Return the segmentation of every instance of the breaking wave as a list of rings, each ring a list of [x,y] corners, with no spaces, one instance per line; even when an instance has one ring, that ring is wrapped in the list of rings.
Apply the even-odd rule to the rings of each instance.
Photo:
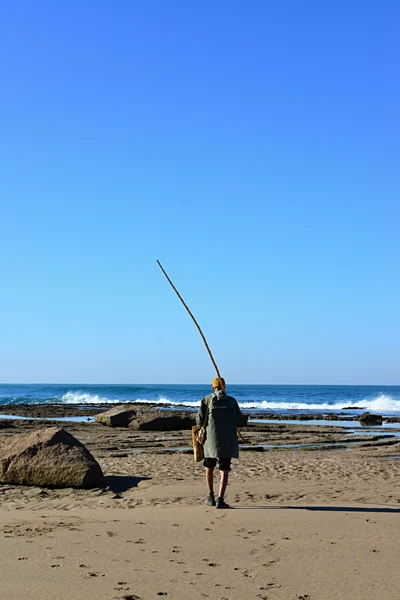
[[[61,401],[62,403],[77,404],[106,404],[117,403],[121,404],[128,403],[136,403],[163,404],[174,404],[177,402],[173,402],[167,398],[149,399],[143,399],[139,398],[135,399],[121,399],[119,398],[111,399],[107,397],[77,391],[75,392],[68,392],[62,396]],[[199,403],[194,402],[189,404],[197,407]]]
[[[345,408],[350,411],[364,410],[386,414],[391,413],[400,413],[400,399],[397,399],[385,393],[381,393],[372,398],[349,402],[344,401],[333,403],[315,403],[259,400],[247,402],[243,401],[239,402],[240,408],[266,411],[340,411]],[[61,402],[65,403],[80,404],[137,403],[181,405],[190,408],[198,408],[200,399],[198,401],[172,400],[167,397],[162,396],[152,399],[146,399],[142,398],[130,399],[110,398],[80,391],[68,392],[62,396]]]
[[[94,404],[113,403],[117,402],[122,403],[119,399],[110,399],[106,397],[102,397],[98,395],[94,395],[89,393],[78,392],[68,392],[62,396],[61,401],[62,403],[81,404]]]
[[[354,402],[349,402],[343,401],[339,403],[325,403],[283,402],[276,402],[264,401],[258,402],[240,403],[241,407],[251,409],[267,410],[302,411],[340,411],[346,409],[355,411],[360,410],[383,413],[396,413],[400,412],[400,401],[384,393],[370,399],[365,399]]]

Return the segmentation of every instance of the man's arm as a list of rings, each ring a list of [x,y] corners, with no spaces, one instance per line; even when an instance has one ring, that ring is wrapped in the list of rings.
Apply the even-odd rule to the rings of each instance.
[[[247,420],[245,415],[241,411],[237,401],[235,400],[236,422],[238,427],[245,426]]]
[[[208,406],[204,397],[201,401],[197,416],[196,417],[196,423],[201,427],[205,427],[207,423],[206,424],[208,413]]]

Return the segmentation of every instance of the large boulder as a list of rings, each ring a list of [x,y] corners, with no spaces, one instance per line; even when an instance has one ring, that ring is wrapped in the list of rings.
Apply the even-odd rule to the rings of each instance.
[[[4,440],[0,448],[0,482],[12,484],[31,485],[46,487],[74,487],[81,488],[98,487],[104,485],[104,476],[98,463],[82,443],[65,430],[55,427],[51,427],[26,434],[16,434]]]
[[[100,413],[95,416],[95,421],[102,424],[113,427],[128,427],[130,422],[134,419],[136,415],[136,411],[132,405],[121,405],[113,408],[105,412]]]
[[[129,428],[138,431],[166,431],[191,430],[191,428],[195,423],[195,415],[183,414],[159,411],[148,411],[139,415],[129,423]]]
[[[383,418],[382,415],[371,414],[371,413],[366,412],[359,416],[359,422],[363,425],[382,425]]]

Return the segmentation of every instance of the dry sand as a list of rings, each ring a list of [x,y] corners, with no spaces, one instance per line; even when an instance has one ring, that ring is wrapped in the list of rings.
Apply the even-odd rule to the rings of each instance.
[[[266,452],[242,452],[240,461],[234,461],[227,497],[233,510],[221,511],[201,504],[205,491],[203,470],[189,454],[165,453],[164,447],[187,443],[187,432],[167,434],[133,434],[126,430],[114,430],[90,424],[65,426],[77,437],[83,440],[100,463],[107,478],[108,488],[93,490],[53,490],[0,485],[1,600],[27,598],[34,600],[72,599],[129,600],[208,598],[212,600],[260,599],[277,600],[400,600],[400,460],[391,457],[400,455],[400,441],[365,442],[367,446],[325,451],[278,450]],[[346,435],[340,430],[276,424],[269,432],[244,432],[253,441],[342,441]],[[17,431],[38,427],[33,423],[23,423]],[[131,453],[131,448],[145,448],[147,453]],[[11,430],[0,432],[3,441]]]

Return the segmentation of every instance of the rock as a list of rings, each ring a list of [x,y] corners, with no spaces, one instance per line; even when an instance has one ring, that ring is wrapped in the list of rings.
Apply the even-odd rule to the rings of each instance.
[[[18,434],[5,439],[0,448],[0,482],[5,483],[46,487],[75,487],[80,488],[99,487],[104,484],[104,477],[100,466],[84,445],[65,430],[55,427],[51,427],[26,434]]]
[[[112,427],[128,427],[130,422],[134,419],[136,415],[136,411],[133,406],[128,404],[129,405],[123,405],[117,406],[105,412],[100,413],[95,416],[95,422],[103,424]]]
[[[91,416],[98,410],[100,405],[85,405],[85,407],[80,407],[75,404],[70,404],[33,404],[10,404],[1,406],[1,413],[13,416],[26,416],[32,418],[47,418],[51,417],[80,416]],[[103,410],[107,410],[111,407],[105,404]]]
[[[356,406],[346,406],[341,408],[343,409],[341,410],[362,410],[362,407]]]
[[[0,429],[1,429],[16,428],[14,427],[16,426],[7,419],[3,419],[5,420],[0,420]]]
[[[130,429],[144,431],[167,431],[190,430],[193,425],[195,425],[195,415],[182,414],[170,412],[158,411],[148,411],[138,416],[130,422],[129,427]]]
[[[377,415],[366,412],[359,416],[358,421],[363,425],[382,425],[382,419],[383,421],[382,415]]]
[[[328,415],[324,415],[323,417],[321,417],[322,420],[333,421],[352,421],[355,419],[351,416],[343,416],[332,414]]]
[[[138,411],[135,418],[130,422],[129,427],[130,429],[138,431],[168,431],[191,430],[191,427],[196,424],[196,414],[182,411],[169,411],[159,410],[152,408],[145,409],[147,410]],[[248,423],[248,415],[243,415],[243,418],[238,427],[246,427]]]

